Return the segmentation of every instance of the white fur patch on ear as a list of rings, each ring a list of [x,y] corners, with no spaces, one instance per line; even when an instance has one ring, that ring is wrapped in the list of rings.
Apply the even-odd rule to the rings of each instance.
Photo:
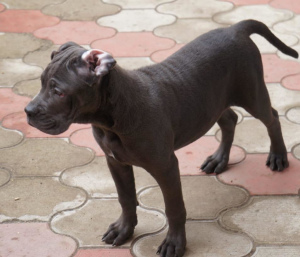
[[[116,63],[115,59],[108,53],[98,49],[93,49],[87,51],[83,53],[81,57],[83,61],[85,61],[92,69],[95,72],[96,76],[102,76],[108,73],[110,69],[112,69]]]

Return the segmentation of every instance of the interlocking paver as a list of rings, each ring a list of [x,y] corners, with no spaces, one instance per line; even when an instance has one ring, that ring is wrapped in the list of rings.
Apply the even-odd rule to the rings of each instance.
[[[282,172],[271,171],[265,164],[268,154],[248,154],[245,160],[240,164],[231,166],[229,170],[225,172],[218,176],[219,179],[225,183],[230,184],[238,185],[243,187],[249,191],[251,195],[270,195],[293,194],[298,194],[300,187],[300,175],[299,171],[300,165],[299,161],[294,158],[291,154],[288,154],[289,163],[289,167]]]
[[[150,56],[154,52],[158,50],[164,49],[168,49],[174,45],[174,41],[170,39],[157,37],[150,32],[131,32],[129,33],[117,33],[114,37],[107,39],[97,40],[91,44],[92,48],[102,49],[113,54],[114,57],[141,57]],[[122,42],[122,44],[119,43]]]
[[[230,2],[234,3],[236,5],[252,5],[267,4],[273,0],[230,0]],[[225,0],[224,0],[222,1],[227,1]]]
[[[300,145],[296,145],[298,146],[295,146],[294,150],[293,148],[293,153],[296,158],[300,160]]]
[[[177,43],[187,43],[191,41],[202,34],[203,34],[213,29],[222,28],[220,27],[225,27],[226,25],[216,23],[210,19],[177,19],[176,22],[169,25],[159,27],[154,30],[154,34],[158,36],[171,38],[175,40],[176,40]]]
[[[15,178],[4,186],[0,188],[0,203],[1,209],[0,218],[0,222],[16,220],[27,221],[31,221],[35,220],[42,221],[48,221],[53,214],[62,210],[71,209],[78,207],[85,201],[86,197],[85,193],[80,189],[66,186],[61,184],[57,178],[44,177],[44,178],[25,177],[23,178]]]
[[[84,189],[92,197],[117,197],[116,187],[109,171],[105,157],[96,157],[92,162],[85,166],[75,167],[65,171],[61,177],[63,182],[67,185],[79,187]],[[142,168],[134,167],[134,173],[136,186],[136,190],[139,191],[143,188],[152,185],[157,185],[156,181],[144,170]]]
[[[0,5],[0,12],[4,11],[5,10],[5,6],[1,4]]]
[[[76,253],[75,257],[100,257],[98,256],[105,257],[132,257],[132,256],[129,249],[81,249]]]
[[[1,168],[0,169],[0,187],[7,183],[10,180],[11,176],[10,172],[8,170]]]
[[[19,132],[6,129],[1,126],[0,127],[0,148],[4,148],[14,146],[20,143],[23,139],[23,135]]]
[[[16,83],[12,89],[14,93],[22,96],[26,96],[32,98],[37,95],[41,88],[41,82],[40,78],[36,78],[38,79],[27,80],[21,81]]]
[[[291,34],[299,35],[300,31],[300,15],[295,15],[293,18],[287,21],[281,22],[275,25],[274,28],[276,30],[282,33]]]
[[[226,226],[228,228],[237,231],[242,231],[252,237],[254,241],[260,244],[289,244],[300,245],[300,222],[299,217],[300,213],[299,196],[267,196],[261,196],[259,197],[252,197],[247,205],[239,208],[240,209],[233,209],[226,212],[224,214],[221,218],[221,224]]]
[[[56,234],[51,231],[47,223],[13,223],[11,224],[0,224],[0,239],[1,243],[0,252],[0,256],[22,256],[26,257],[33,256],[62,257],[71,256],[75,252],[76,248],[76,242],[69,237],[61,235]]]
[[[74,211],[68,211],[60,213],[53,218],[51,224],[52,228],[55,232],[70,235],[79,241],[79,246],[102,246],[106,244],[100,240],[110,224],[116,221],[119,217],[121,210],[119,202],[115,199],[94,199],[89,201],[82,207]],[[137,208],[138,220],[138,224],[135,229],[133,238],[127,241],[123,246],[129,246],[132,241],[137,237],[143,234],[152,233],[158,231],[163,228],[166,222],[164,217],[160,212],[146,210],[139,207]]]
[[[292,122],[300,124],[300,106],[296,106],[296,107],[291,108],[286,114],[287,119]]]
[[[52,26],[58,23],[59,21],[58,17],[53,17],[43,14],[38,10],[6,10],[0,14],[0,32],[11,32],[24,33],[32,32],[39,28],[45,27]]]
[[[141,10],[123,10],[119,13],[115,15],[104,17],[101,18],[97,21],[99,25],[104,26],[112,27],[116,29],[120,32],[134,32],[151,31],[155,29],[156,27],[164,25],[173,23],[176,19],[175,17],[171,15],[161,14],[151,9],[143,9]]]
[[[52,4],[57,4],[62,2],[65,0],[32,0],[28,1],[18,0],[2,0],[1,2],[6,4],[7,5],[9,9],[28,9],[32,10],[33,9],[40,9],[47,5]]]
[[[237,126],[235,131],[234,144],[239,146],[245,149],[249,153],[269,153],[270,142],[266,128],[261,121],[249,117],[245,117],[243,121],[239,124]],[[295,144],[300,143],[300,126],[287,120],[286,118],[280,116],[280,122],[281,124],[283,137],[288,151],[291,151],[291,149]],[[220,131],[216,134],[219,139],[221,138]]]
[[[119,7],[115,5],[111,5],[105,4],[98,0],[88,0],[84,1],[80,0],[67,0],[59,4],[49,5],[41,10],[46,14],[60,17],[63,20],[94,20],[100,17],[114,14],[120,11]]]
[[[265,257],[269,256],[276,257],[283,257],[281,256],[290,257],[298,257],[300,253],[300,246],[268,246],[266,247],[258,247],[257,246],[256,251],[253,256],[254,257]]]
[[[51,44],[51,42],[46,40],[42,40],[35,37],[31,34],[27,33],[26,34],[16,33],[2,33],[4,34],[0,34],[0,48],[6,50],[0,52],[0,57],[1,59],[10,58],[8,59],[17,58],[23,58],[26,53],[37,50],[38,49],[43,49],[49,47]]]
[[[272,0],[274,1],[270,1],[270,5],[276,8],[283,9],[287,9],[295,13],[300,14],[300,9],[299,2],[296,0]]]
[[[253,19],[261,21],[267,25],[267,26],[272,27],[276,23],[281,21],[285,21],[293,17],[293,13],[289,11],[285,10],[279,9],[274,8],[267,5],[251,5],[247,6],[241,6],[234,9],[226,13],[220,13],[214,16],[214,21],[225,24],[234,24],[242,20],[249,19]]]
[[[176,151],[176,155],[179,161],[179,167],[181,175],[199,175],[201,172],[200,167],[207,157],[213,154],[218,148],[220,143],[213,137],[209,136],[205,136],[192,143],[187,146],[180,149]],[[233,164],[241,162],[245,158],[245,154],[244,150],[236,146],[233,146],[230,155],[229,164]]]
[[[282,85],[287,88],[293,90],[295,90],[300,91],[300,82],[299,84],[300,78],[300,74],[295,74],[297,75],[293,75],[285,77],[282,81]]]
[[[186,225],[187,241],[187,248],[184,257],[208,257],[212,256],[217,257],[244,256],[250,252],[252,248],[252,243],[249,237],[245,235],[230,232],[223,229],[215,222],[202,222],[188,221]],[[155,253],[158,247],[164,239],[166,232],[156,235],[151,235],[140,239],[134,244],[133,249],[134,254],[138,257],[153,257],[157,256]]]
[[[38,67],[28,65],[23,62],[22,59],[0,59],[0,68],[1,72],[0,83],[0,87],[12,87],[19,81],[31,79],[39,77],[42,71],[42,69]]]
[[[17,96],[19,95],[14,94],[11,88],[0,88],[0,101],[1,105],[0,112],[0,119],[1,121],[4,117],[12,112],[19,111],[23,111],[25,106],[29,103],[30,99],[30,98],[22,96]],[[13,109],[12,107],[13,105]]]
[[[15,175],[22,176],[49,176],[58,175],[65,169],[89,163],[94,157],[93,153],[87,149],[71,145],[62,139],[26,139],[20,144],[14,147],[4,149],[0,149],[0,165],[4,166],[13,170]]]
[[[57,137],[66,138],[70,136],[73,132],[78,130],[84,128],[90,127],[90,125],[78,124],[72,124],[69,129],[65,132],[58,135],[51,135],[44,133],[37,129],[31,126],[27,123],[27,118],[25,113],[24,111],[22,112],[18,112],[8,115],[4,118],[2,122],[2,126],[9,129],[15,129],[20,131],[28,138],[50,138]]]
[[[154,62],[148,57],[119,57],[115,58],[118,64],[122,67],[126,69],[130,69],[131,70],[140,68],[145,66],[154,64]]]
[[[246,191],[238,187],[229,186],[219,182],[215,176],[189,176],[185,177],[181,177],[184,199],[187,212],[187,219],[213,219],[217,218],[221,211],[231,207],[238,206],[244,203],[248,198]],[[148,207],[164,210],[164,203],[161,191],[159,187],[153,187],[141,192],[139,199],[142,204]]]
[[[228,2],[222,1],[210,0],[212,1],[200,0],[176,0],[178,1],[173,1],[165,4],[161,4],[157,9],[160,13],[172,14],[179,18],[210,18],[215,14],[219,12],[224,12],[233,9],[233,4]]]
[[[91,21],[61,21],[60,23],[54,26],[50,27],[44,27],[37,30],[33,33],[36,37],[43,38],[51,40],[56,44],[62,44],[68,41],[72,41],[82,45],[89,44],[95,40],[101,38],[107,38],[111,37],[116,33],[114,29],[102,27],[98,26],[95,22]]]
[[[168,0],[149,0],[145,1],[135,0],[103,0],[103,2],[111,4],[115,4],[121,6],[123,10],[124,9],[135,9],[150,8],[154,8],[158,5],[170,1]]]

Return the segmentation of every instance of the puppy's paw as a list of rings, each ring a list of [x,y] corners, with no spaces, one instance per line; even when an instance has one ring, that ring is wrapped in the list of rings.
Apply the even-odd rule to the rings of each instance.
[[[181,234],[183,233],[176,234],[178,233],[170,233],[170,230],[167,235],[167,236],[159,247],[156,254],[160,256],[161,257],[181,257],[183,256],[185,251],[186,243],[185,233]]]
[[[133,235],[134,229],[137,223],[136,216],[135,218],[127,219],[129,218],[125,219],[122,214],[121,217],[115,222],[111,224],[105,234],[103,235],[102,240],[103,241],[108,244],[112,244],[114,246],[118,246],[123,244]]]
[[[201,166],[201,170],[202,170],[207,174],[215,173],[218,174],[222,173],[226,169],[229,159],[229,155],[227,154],[220,153],[216,152],[216,153],[208,157]]]
[[[270,153],[267,159],[266,165],[273,171],[282,171],[289,166],[289,161],[288,163],[287,155],[286,153],[282,154],[277,154],[270,152]]]

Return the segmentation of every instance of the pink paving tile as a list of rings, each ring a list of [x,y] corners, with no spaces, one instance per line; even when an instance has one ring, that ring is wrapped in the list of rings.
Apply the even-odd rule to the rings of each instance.
[[[300,72],[300,63],[296,62],[297,61],[286,60],[280,59],[277,55],[273,54],[264,54],[266,55],[262,55],[262,59],[264,67],[265,81],[266,83],[270,83],[279,82],[285,77],[289,75],[296,74]]]
[[[113,29],[99,26],[95,22],[91,21],[61,21],[60,23],[52,27],[42,28],[34,32],[34,35],[37,37],[52,40],[56,44],[62,44],[68,41],[72,41],[82,45],[89,44],[97,39],[108,38],[113,36],[117,32]]]
[[[69,129],[65,132],[61,134],[55,136],[44,133],[33,127],[29,125],[28,126],[26,115],[24,111],[22,112],[13,113],[5,117],[2,122],[2,126],[9,129],[12,129],[21,131],[25,136],[30,138],[35,137],[43,138],[44,137],[50,138],[57,137],[69,137],[74,131],[90,127],[90,125],[78,124],[72,124]]]
[[[92,132],[92,128],[86,128],[74,132],[70,137],[70,141],[74,144],[80,146],[87,147],[93,149],[96,153],[97,156],[103,156],[105,155],[101,148],[100,147],[96,142],[93,136]]]
[[[225,1],[227,0],[223,0],[221,1],[231,2],[236,5],[254,5],[263,4],[267,4],[272,0],[231,0]]]
[[[5,10],[5,6],[1,4],[0,5],[0,12],[4,10]]]
[[[51,231],[47,223],[14,223],[12,224],[1,224],[0,227],[0,256],[21,256],[36,256],[59,257],[71,256],[75,251],[77,246],[75,241],[69,237],[56,234]]]
[[[170,39],[157,37],[150,32],[137,32],[127,33],[117,33],[114,37],[107,39],[102,40],[98,40],[92,43],[92,48],[102,49],[111,53],[116,57],[141,57],[150,56],[154,52],[159,50],[166,49],[170,48],[175,45],[174,41]]]
[[[171,55],[177,51],[185,45],[183,44],[176,44],[176,45],[169,49],[165,50],[160,50],[156,52],[151,55],[151,58],[153,61],[158,63],[164,60]]]
[[[293,90],[299,90],[300,92],[300,74],[295,74],[297,75],[293,75],[285,77],[282,81],[282,85],[287,88]]]
[[[59,19],[56,17],[45,15],[41,11],[37,10],[6,10],[0,14],[0,32],[14,32],[21,33],[32,32],[40,28],[45,27],[52,26],[58,23]]]
[[[271,1],[270,5],[276,8],[285,9],[291,10],[292,12],[300,14],[300,9],[299,0],[274,0],[272,1]]]
[[[290,154],[288,154],[289,161],[290,165],[287,169],[282,172],[274,172],[269,169],[265,164],[268,154],[248,154],[246,158],[243,162],[236,165],[231,166],[229,170],[225,172],[218,176],[220,180],[228,184],[238,185],[243,187],[249,191],[251,195],[269,195],[292,194],[297,194],[300,187],[300,161],[296,159]]]
[[[218,149],[219,143],[214,137],[210,136],[204,136],[191,144],[187,146],[176,151],[176,155],[179,161],[179,166],[181,175],[199,175],[199,174],[203,175],[206,173],[201,172],[200,167],[207,157],[214,153]],[[245,157],[245,151],[238,147],[233,146],[231,150],[229,164],[233,164],[241,162]]]
[[[11,88],[0,88],[0,101],[1,105],[0,112],[0,120],[2,119],[7,115],[16,112],[23,111],[25,107],[29,102],[31,99],[27,97],[14,94]]]
[[[132,256],[129,249],[80,249],[74,257],[114,257],[132,257]]]

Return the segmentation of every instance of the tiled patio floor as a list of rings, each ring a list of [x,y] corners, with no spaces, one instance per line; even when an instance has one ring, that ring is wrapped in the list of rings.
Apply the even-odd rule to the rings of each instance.
[[[92,137],[90,125],[72,125],[68,131],[58,136],[49,136],[27,125],[23,108],[39,90],[40,85],[39,76],[49,61],[51,52],[67,41],[74,41],[88,48],[99,48],[112,53],[122,67],[131,69],[157,62],[162,60],[199,35],[215,28],[226,27],[241,20],[251,18],[263,21],[280,38],[288,45],[300,52],[300,0],[84,0],[0,0],[0,224],[0,257],[130,257],[155,257],[156,250],[167,231],[167,227],[161,192],[155,181],[141,168],[135,167],[137,192],[140,203],[138,210],[139,221],[132,239],[121,247],[113,247],[100,241],[109,224],[118,218],[120,209],[114,184],[107,168],[104,155]],[[220,137],[220,130],[215,126],[202,138],[177,152],[180,163],[184,197],[188,213],[186,257],[240,257],[244,256],[267,257],[300,257],[300,61],[285,56],[259,36],[253,35],[253,39],[261,50],[267,85],[274,107],[279,113],[284,137],[289,154],[290,167],[282,173],[273,172],[265,166],[269,145],[266,128],[242,109],[235,108],[239,118],[228,170],[219,176],[208,176],[199,171],[200,163],[217,148]]]

